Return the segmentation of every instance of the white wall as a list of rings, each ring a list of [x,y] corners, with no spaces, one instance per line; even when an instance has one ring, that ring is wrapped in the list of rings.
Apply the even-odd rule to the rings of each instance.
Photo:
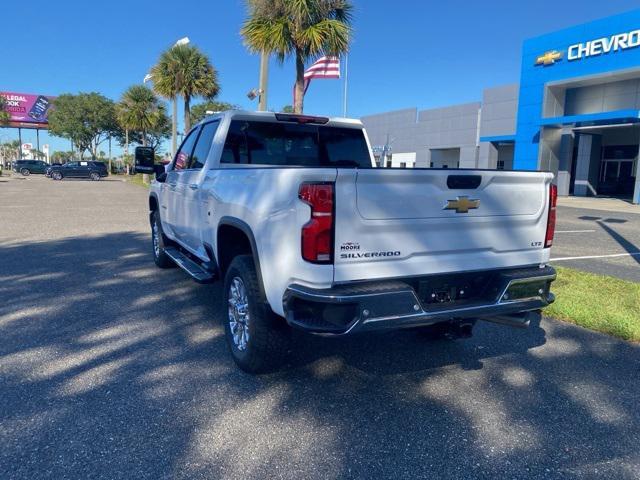
[[[401,167],[401,163],[406,163],[406,168],[414,168],[416,160],[416,152],[408,152],[406,153],[392,153],[392,167],[395,168]]]
[[[449,168],[458,168],[460,163],[460,149],[431,149],[431,158],[430,160],[433,165],[432,169],[433,168],[442,168],[446,165],[448,169]]]

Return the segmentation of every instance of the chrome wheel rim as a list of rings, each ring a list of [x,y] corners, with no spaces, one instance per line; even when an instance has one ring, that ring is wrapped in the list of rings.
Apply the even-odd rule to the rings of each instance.
[[[249,326],[250,318],[247,292],[243,280],[239,277],[234,277],[230,283],[228,295],[228,313],[229,325],[233,342],[236,348],[241,351],[246,350],[249,342]]]
[[[152,229],[152,238],[154,253],[156,257],[159,257],[160,253],[159,234],[159,230],[157,225],[158,224],[154,222]]]

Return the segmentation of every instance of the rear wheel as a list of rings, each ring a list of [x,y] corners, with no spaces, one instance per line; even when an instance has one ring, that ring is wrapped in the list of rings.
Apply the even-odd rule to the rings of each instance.
[[[175,264],[170,257],[166,254],[165,249],[168,242],[169,242],[162,231],[160,216],[158,211],[154,211],[152,218],[152,242],[154,261],[159,268],[170,268],[175,266]]]
[[[31,172],[30,171],[29,169],[25,168],[24,168],[20,170],[20,173],[24,176],[29,176]]]
[[[89,178],[93,181],[99,181],[101,177],[100,176],[97,172],[91,172]]]
[[[242,255],[234,258],[227,271],[224,282],[225,334],[229,349],[236,364],[243,370],[250,373],[264,373],[277,369],[285,360],[290,345],[290,330],[286,323],[272,312],[260,289],[256,270],[252,256]]]

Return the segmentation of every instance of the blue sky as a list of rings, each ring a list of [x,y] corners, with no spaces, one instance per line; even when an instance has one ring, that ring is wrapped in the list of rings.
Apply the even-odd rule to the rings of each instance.
[[[349,59],[349,115],[355,117],[371,113],[414,106],[425,108],[480,100],[484,87],[518,82],[521,44],[524,39],[573,25],[637,8],[637,0],[539,0],[534,2],[498,1],[355,0],[354,38]],[[97,91],[116,100],[129,85],[140,82],[163,49],[186,35],[208,55],[219,72],[222,90],[219,98],[252,110],[256,104],[246,99],[246,92],[257,85],[259,59],[244,48],[238,31],[246,13],[242,0],[213,0],[197,2],[118,0],[106,2],[32,0],[28,1],[8,0],[2,7],[0,90],[55,95],[68,92]],[[326,80],[313,82],[305,99],[305,112],[338,116],[342,111],[342,81]],[[269,107],[277,110],[290,102],[295,68],[290,62],[280,65],[274,59],[271,64]],[[68,142],[41,134],[41,143],[50,143],[53,149],[69,149]],[[0,141],[18,137],[16,132],[1,128]],[[35,141],[35,134],[23,130],[23,141]]]

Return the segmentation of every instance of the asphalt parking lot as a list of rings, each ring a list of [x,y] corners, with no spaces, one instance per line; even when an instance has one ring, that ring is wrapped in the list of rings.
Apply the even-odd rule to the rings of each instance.
[[[151,260],[145,189],[114,180],[56,182],[33,176],[24,180],[0,178],[0,446],[0,479],[323,478],[508,478],[517,479],[594,478],[640,479],[640,347],[550,319],[523,331],[483,323],[470,340],[428,342],[410,331],[333,340],[297,335],[291,361],[282,372],[256,378],[234,368],[223,341],[220,286],[195,285],[178,270],[158,271]],[[563,208],[558,230],[597,230],[594,242],[612,238],[623,249],[627,248],[607,228],[633,244],[632,219],[622,223],[580,219],[584,212],[573,212],[575,227]],[[554,257],[575,256],[569,238],[558,234]],[[583,240],[579,252],[604,251],[602,246]],[[630,273],[634,264],[614,268]]]
[[[619,211],[608,209],[589,209],[582,206],[597,202],[593,199],[579,203],[580,206],[558,206],[558,221],[552,254],[553,264],[575,268],[601,274],[610,275],[640,283],[640,206],[632,207],[622,204]],[[574,205],[578,202],[564,201],[565,205]]]

